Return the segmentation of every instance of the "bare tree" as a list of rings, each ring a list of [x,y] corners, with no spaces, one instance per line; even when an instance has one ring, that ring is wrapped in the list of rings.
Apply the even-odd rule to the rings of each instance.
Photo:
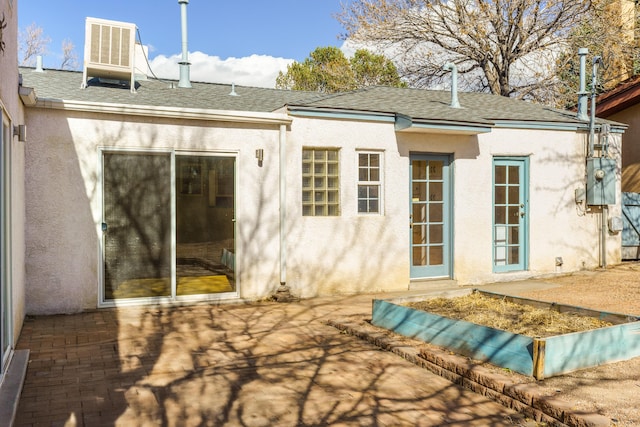
[[[77,70],[79,65],[77,53],[75,51],[75,45],[69,39],[65,39],[62,43],[62,49],[63,59],[59,69],[63,69]]]
[[[18,37],[19,39],[18,45],[19,51],[19,64],[22,66],[34,66],[38,55],[44,55],[48,50],[48,46],[51,41],[51,39],[43,34],[43,29],[34,23],[21,30],[20,29]]]
[[[403,77],[417,87],[430,87],[440,84],[446,72],[442,68],[445,62],[455,62],[463,84],[469,89],[484,90],[496,94],[544,101],[547,93],[554,84],[554,60],[548,58],[561,51],[567,35],[589,9],[590,1],[584,0],[353,0],[345,5],[337,18],[346,30],[345,38],[369,45],[373,44],[378,49],[391,53]]]
[[[598,93],[611,89],[620,83],[640,73],[640,46],[638,42],[640,27],[640,6],[632,0],[593,0],[587,19],[573,29],[568,37],[568,50],[557,59],[557,72],[560,82],[557,93],[558,98],[557,105],[564,108],[575,106],[576,102],[575,92],[578,85],[578,73],[579,65],[576,53],[579,48],[588,48],[590,59],[598,55],[602,59],[597,69],[598,75],[597,81],[598,87],[594,88],[588,87],[588,90],[594,90]]]

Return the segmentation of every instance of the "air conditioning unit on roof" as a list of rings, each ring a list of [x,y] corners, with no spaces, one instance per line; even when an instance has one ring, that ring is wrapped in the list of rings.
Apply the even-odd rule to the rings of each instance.
[[[135,92],[134,54],[136,30],[136,24],[114,21],[87,17],[86,22],[83,79],[82,87],[86,88],[88,79],[93,77],[130,82],[131,91]]]

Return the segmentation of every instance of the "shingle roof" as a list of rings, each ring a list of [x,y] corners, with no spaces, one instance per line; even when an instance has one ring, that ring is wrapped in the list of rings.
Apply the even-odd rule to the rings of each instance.
[[[403,88],[381,87],[370,87],[353,92],[341,93],[311,101],[307,101],[306,106],[313,107],[385,112],[402,114],[416,119],[481,123],[493,123],[497,121],[524,121],[578,123],[584,123],[577,119],[575,113],[553,109],[542,105],[517,100],[510,98],[484,93],[458,93],[459,101],[462,108],[450,108],[450,101],[451,95],[449,91],[441,91]]]
[[[20,68],[24,86],[34,88],[38,98],[72,101],[79,101],[134,105],[240,111],[263,112],[271,112],[289,103],[298,101],[302,98],[316,97],[317,93],[302,92],[250,87],[236,87],[237,96],[230,96],[231,85],[192,82],[192,89],[178,89],[176,81],[148,79],[137,82],[136,93],[132,93],[129,88],[90,83],[85,89],[81,89],[83,73],[74,71],[48,70],[36,72],[29,68]]]
[[[490,124],[501,121],[585,124],[576,118],[576,113],[554,109],[542,105],[484,93],[458,93],[462,109],[450,108],[450,92],[407,88],[371,87],[350,92],[331,94],[239,86],[235,87],[236,96],[231,96],[232,85],[192,82],[191,89],[178,89],[176,81],[164,81],[152,79],[139,81],[136,93],[131,93],[128,88],[112,87],[101,84],[89,84],[87,88],[81,89],[82,73],[57,70],[34,71],[30,68],[21,68],[24,87],[33,87],[38,98],[133,105],[257,112],[273,112],[285,106],[336,111],[350,111],[405,115],[417,120],[447,121],[461,123]]]

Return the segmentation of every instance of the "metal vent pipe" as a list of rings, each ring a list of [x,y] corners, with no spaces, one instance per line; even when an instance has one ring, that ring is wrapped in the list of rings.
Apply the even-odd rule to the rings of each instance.
[[[450,70],[452,75],[451,86],[451,100],[450,107],[455,108],[461,108],[458,98],[457,71],[457,66],[453,63],[446,63],[443,67],[444,70]]]
[[[586,121],[590,119],[587,113],[588,97],[589,94],[586,90],[586,56],[588,53],[588,48],[579,48],[578,51],[580,67],[578,99],[577,118],[580,120]]]
[[[181,21],[182,43],[182,58],[179,63],[180,67],[180,77],[178,85],[179,88],[191,88],[190,77],[190,64],[188,60],[187,26],[187,5],[190,0],[177,0],[181,7]]]

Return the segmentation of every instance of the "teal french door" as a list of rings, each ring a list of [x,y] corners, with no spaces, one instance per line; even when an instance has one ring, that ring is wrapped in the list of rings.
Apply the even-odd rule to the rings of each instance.
[[[411,211],[410,224],[411,231],[410,235],[411,257],[410,278],[419,278],[451,277],[450,196],[450,182],[449,169],[450,163],[449,156],[439,155],[413,154],[410,158],[411,196],[410,207]]]
[[[493,271],[498,272],[526,270],[528,265],[528,158],[502,158],[496,157],[493,163]]]

